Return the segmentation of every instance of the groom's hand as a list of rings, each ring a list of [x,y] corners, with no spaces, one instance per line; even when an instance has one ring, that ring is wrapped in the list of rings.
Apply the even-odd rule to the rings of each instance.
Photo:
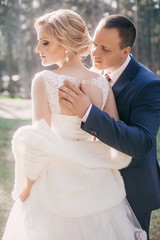
[[[80,117],[81,118],[84,116],[87,110],[91,103],[89,96],[88,96],[84,86],[81,83],[79,88],[74,84],[67,80],[65,80],[64,83],[64,85],[60,87],[59,92],[59,99],[60,103],[62,103],[72,111],[75,115]]]

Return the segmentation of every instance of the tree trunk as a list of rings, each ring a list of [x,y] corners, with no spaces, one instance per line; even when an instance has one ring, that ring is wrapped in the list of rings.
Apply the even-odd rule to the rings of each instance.
[[[119,14],[120,12],[120,1],[118,0],[116,0],[117,6],[116,13]]]
[[[21,82],[21,84],[23,87],[25,91],[25,96],[26,98],[30,98],[30,92],[31,80],[28,73],[27,72],[25,61],[25,54],[26,50],[24,44],[24,43],[21,26],[20,17],[20,6],[18,1],[15,1],[16,15],[16,31],[17,39],[16,43],[17,45],[18,65]]]
[[[12,79],[12,71],[13,67],[12,69],[13,60],[12,45],[12,36],[9,30],[8,32],[7,30],[6,37],[8,43],[7,52],[7,56],[8,56],[6,60],[7,66],[7,72],[10,78],[8,89],[9,93],[11,98],[14,98],[16,92],[15,88],[14,84],[15,85]]]
[[[140,0],[136,0],[135,3],[135,5],[137,10],[135,12],[135,21],[134,21],[136,26],[137,34],[135,42],[135,55],[137,59],[139,59],[140,45],[140,38],[138,34],[140,31]]]
[[[149,46],[150,51],[149,56],[150,67],[153,72],[155,71],[155,49],[154,34],[154,15],[153,10],[154,12],[152,0],[149,0],[149,8],[148,13],[150,21],[149,22],[148,26],[149,30],[149,35],[148,33],[150,48]]]

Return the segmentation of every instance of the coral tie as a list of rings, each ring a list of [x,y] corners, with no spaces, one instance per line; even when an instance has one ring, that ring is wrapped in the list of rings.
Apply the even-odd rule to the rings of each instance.
[[[105,74],[105,76],[108,82],[111,82],[111,79],[109,75],[107,74]]]

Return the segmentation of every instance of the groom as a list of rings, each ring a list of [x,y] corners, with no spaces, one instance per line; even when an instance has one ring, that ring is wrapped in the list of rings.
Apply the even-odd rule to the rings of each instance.
[[[78,89],[71,83],[66,81],[65,85],[61,87],[59,92],[60,100],[74,111],[76,115],[82,118],[81,128],[96,137],[101,141],[120,151],[125,153],[133,157],[131,164],[126,168],[121,171],[125,184],[127,194],[127,198],[131,206],[143,229],[149,234],[149,227],[151,214],[152,210],[160,208],[160,169],[157,158],[156,145],[156,137],[160,123],[160,81],[156,75],[138,62],[135,59],[130,53],[133,44],[136,36],[136,30],[132,22],[127,18],[121,15],[111,15],[101,20],[96,29],[93,39],[92,55],[93,67],[99,70],[104,70],[104,74],[107,74],[106,78],[111,79],[110,81],[115,97],[120,119],[122,121],[116,121],[106,113],[102,111],[92,104],[89,98],[83,89]]]

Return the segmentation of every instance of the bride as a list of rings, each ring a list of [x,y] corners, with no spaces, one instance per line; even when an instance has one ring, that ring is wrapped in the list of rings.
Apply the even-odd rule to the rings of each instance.
[[[117,151],[97,140],[87,133],[80,129],[81,119],[75,116],[69,109],[59,102],[58,90],[63,84],[64,80],[68,80],[80,87],[83,87],[91,99],[92,103],[109,114],[119,122],[119,119],[112,91],[105,78],[86,68],[81,61],[81,57],[88,55],[90,50],[90,38],[84,21],[78,14],[70,10],[58,10],[44,15],[36,20],[35,24],[35,28],[37,32],[38,44],[35,51],[40,54],[42,65],[47,66],[58,63],[59,67],[56,71],[45,70],[35,75],[32,86],[33,116],[33,122],[32,126],[25,126],[18,129],[14,135],[12,145],[13,152],[15,157],[15,184],[13,194],[15,202],[10,214],[2,240],[107,240],[138,240],[147,239],[145,233],[140,227],[133,213],[125,199],[126,195],[124,185],[119,169],[123,168],[129,165],[131,158],[124,154]]]

